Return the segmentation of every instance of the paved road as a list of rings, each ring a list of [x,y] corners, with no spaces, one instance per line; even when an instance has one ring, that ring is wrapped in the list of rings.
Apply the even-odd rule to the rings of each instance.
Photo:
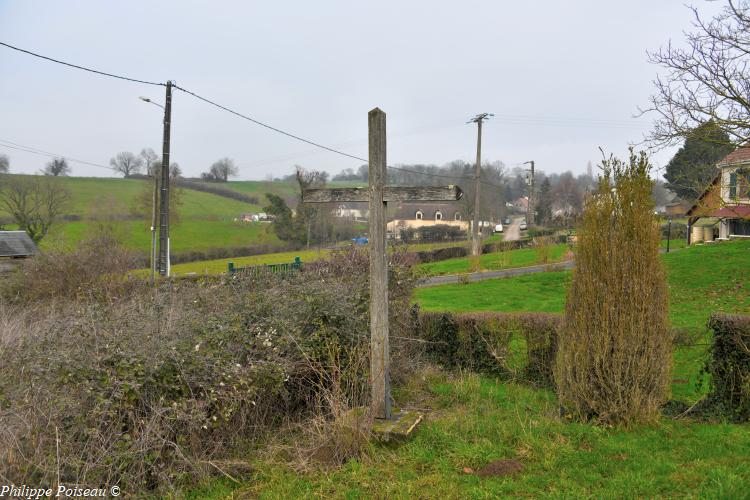
[[[437,276],[423,279],[418,282],[416,286],[421,287],[439,285],[462,282],[465,280],[472,282],[490,279],[511,277],[548,271],[549,270],[563,270],[572,269],[574,264],[573,260],[570,260],[557,263],[537,265],[519,268],[513,268],[495,271],[488,271],[468,274]]]
[[[422,279],[417,282],[417,287],[422,287],[447,284],[462,282],[465,280],[472,282],[490,279],[511,277],[542,272],[553,270],[553,271],[574,269],[574,260],[568,260],[556,263],[546,264],[517,268],[513,268],[495,271],[489,271],[467,274],[438,276]],[[665,253],[665,249],[661,248],[659,253]],[[678,248],[671,251],[677,251],[682,249]]]

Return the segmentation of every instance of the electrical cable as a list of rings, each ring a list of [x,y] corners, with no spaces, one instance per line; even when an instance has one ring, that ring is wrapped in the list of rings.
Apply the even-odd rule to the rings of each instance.
[[[111,170],[116,171],[114,168],[93,162],[73,158],[65,155],[57,154],[37,148],[22,145],[8,140],[0,139],[0,147],[4,147],[39,155],[46,156],[53,158],[63,158],[69,161]]]
[[[239,117],[261,126],[294,139],[314,146],[343,156],[362,161],[367,163],[368,160],[315,142],[283,130],[272,126],[224,106],[177,85],[173,85],[173,87],[211,105],[235,115]]]
[[[160,83],[147,81],[123,76],[105,72],[70,63],[39,54],[8,44],[4,42],[0,42],[1,45],[20,52],[39,58],[74,68],[93,73],[118,79],[139,83],[157,86],[166,86],[166,83]]]

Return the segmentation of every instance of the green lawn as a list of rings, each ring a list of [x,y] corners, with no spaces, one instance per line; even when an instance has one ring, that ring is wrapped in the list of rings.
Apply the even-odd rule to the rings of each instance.
[[[183,275],[188,273],[209,274],[219,274],[227,272],[227,264],[231,261],[237,267],[254,266],[268,264],[290,263],[294,261],[295,257],[300,257],[303,263],[317,260],[330,254],[330,250],[325,249],[315,250],[303,250],[273,253],[242,257],[193,262],[175,265],[171,267],[173,275]]]
[[[539,248],[525,248],[521,249],[483,254],[480,258],[481,270],[496,270],[517,267],[524,267],[544,263]],[[450,274],[456,274],[472,272],[470,258],[456,258],[437,262],[426,263],[419,266],[421,271],[430,276]],[[561,260],[566,254],[568,247],[564,244],[558,244],[548,246],[548,262],[555,262]]]
[[[747,426],[693,423],[664,419],[656,426],[615,429],[565,422],[558,417],[555,396],[548,391],[471,375],[465,375],[458,378],[433,381],[431,392],[434,415],[423,424],[412,441],[394,449],[376,447],[364,460],[353,460],[338,469],[299,474],[280,461],[256,460],[254,477],[235,491],[228,481],[215,483],[208,489],[197,492],[194,498],[258,497],[263,498],[452,498],[747,498],[747,485],[750,478],[750,433]],[[516,476],[482,479],[464,469],[476,471],[489,462],[497,459],[514,459],[524,464],[524,470]]]
[[[396,448],[374,446],[367,456],[334,469],[321,469],[299,474],[282,457],[274,454],[251,458],[256,471],[239,486],[225,479],[212,482],[205,488],[193,491],[190,498],[226,498],[231,495],[266,498],[490,498],[525,497],[580,498],[750,498],[750,426],[662,418],[656,425],[627,428],[607,428],[561,420],[553,392],[466,373],[455,375],[436,374],[394,389],[396,401],[407,402],[417,394],[420,408],[432,408],[413,440]],[[705,322],[711,311],[750,313],[750,240],[695,247],[662,256],[667,267],[670,298],[670,319],[674,326],[691,328],[704,333],[697,343],[706,343]],[[425,310],[482,311],[563,311],[570,272],[546,272],[533,275],[419,289],[414,297]],[[705,354],[705,345],[677,348],[672,397],[693,403],[702,393],[694,381]],[[512,477],[481,479],[471,472],[496,459],[514,459],[524,464],[524,471]],[[288,436],[285,443],[292,445],[295,436]]]
[[[69,248],[78,243],[95,224],[89,219],[95,215],[100,217],[127,216],[132,219],[116,221],[116,226],[127,246],[147,253],[150,245],[150,220],[132,220],[133,209],[146,192],[150,195],[151,181],[134,179],[64,177],[59,179],[70,192],[70,203],[63,212],[67,215],[81,216],[82,220],[56,223],[41,244],[42,250],[58,246]],[[242,223],[233,221],[241,214],[261,211],[266,200],[263,195],[258,197],[261,204],[255,205],[204,192],[181,188],[180,193],[181,204],[177,208],[178,218],[170,227],[171,250],[176,253],[219,247],[231,247],[282,244],[270,229],[270,224]],[[243,181],[239,185],[247,192],[264,194],[268,190],[280,193],[288,192],[292,184]],[[8,215],[0,212],[0,216]]]
[[[176,253],[220,247],[232,247],[282,244],[270,229],[270,225],[257,223],[241,223],[226,219],[213,220],[191,219],[183,217],[180,221],[170,226],[170,243],[172,252]],[[59,245],[69,247],[82,240],[92,228],[92,222],[84,220],[57,224],[53,227],[48,235],[42,242],[41,246],[43,250]],[[148,222],[128,220],[115,223],[117,229],[127,247],[145,252],[150,248],[151,235]]]

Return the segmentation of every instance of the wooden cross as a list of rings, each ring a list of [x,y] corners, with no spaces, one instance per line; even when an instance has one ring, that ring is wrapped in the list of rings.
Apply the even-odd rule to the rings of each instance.
[[[377,107],[368,113],[369,155],[369,188],[308,189],[303,191],[302,199],[303,203],[369,202],[370,290],[370,310],[372,409],[374,418],[391,419],[390,361],[388,311],[388,278],[386,240],[386,208],[389,201],[413,202],[420,201],[458,201],[463,193],[458,186],[436,187],[385,187],[387,173],[386,150],[386,114]]]

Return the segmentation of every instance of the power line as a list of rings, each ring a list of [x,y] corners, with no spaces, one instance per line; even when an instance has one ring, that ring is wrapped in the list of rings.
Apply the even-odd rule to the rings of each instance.
[[[337,154],[367,163],[368,160],[315,142],[267,124],[224,106],[177,85],[174,85],[174,88],[178,89],[202,101],[256,124],[294,139]]]
[[[55,158],[63,158],[70,161],[83,164],[102,168],[114,171],[116,171],[114,168],[93,162],[82,160],[59,154],[54,153],[37,148],[23,145],[11,141],[0,139],[0,146],[43,156]]]
[[[20,52],[39,58],[56,63],[70,67],[93,73],[118,79],[139,83],[157,86],[165,86],[165,83],[152,82],[118,75],[105,72],[70,63],[39,54],[2,42],[0,42],[1,45]]]
[[[334,153],[369,164],[367,159],[318,143],[270,125],[220,104],[177,85],[173,85],[173,87],[211,105],[258,125],[291,138]],[[59,60],[17,47],[0,41],[1,45],[20,52],[55,63],[97,74],[123,80],[157,86],[166,86],[165,83],[152,82],[123,76],[105,72]],[[12,144],[3,146],[32,153],[56,157],[62,157],[76,162],[113,170],[113,168],[91,162],[76,159],[16,144],[9,141],[3,141]],[[452,179],[473,180],[467,177],[423,172],[396,167],[388,166],[387,168],[415,174]],[[487,181],[480,182],[499,188],[500,187]]]

